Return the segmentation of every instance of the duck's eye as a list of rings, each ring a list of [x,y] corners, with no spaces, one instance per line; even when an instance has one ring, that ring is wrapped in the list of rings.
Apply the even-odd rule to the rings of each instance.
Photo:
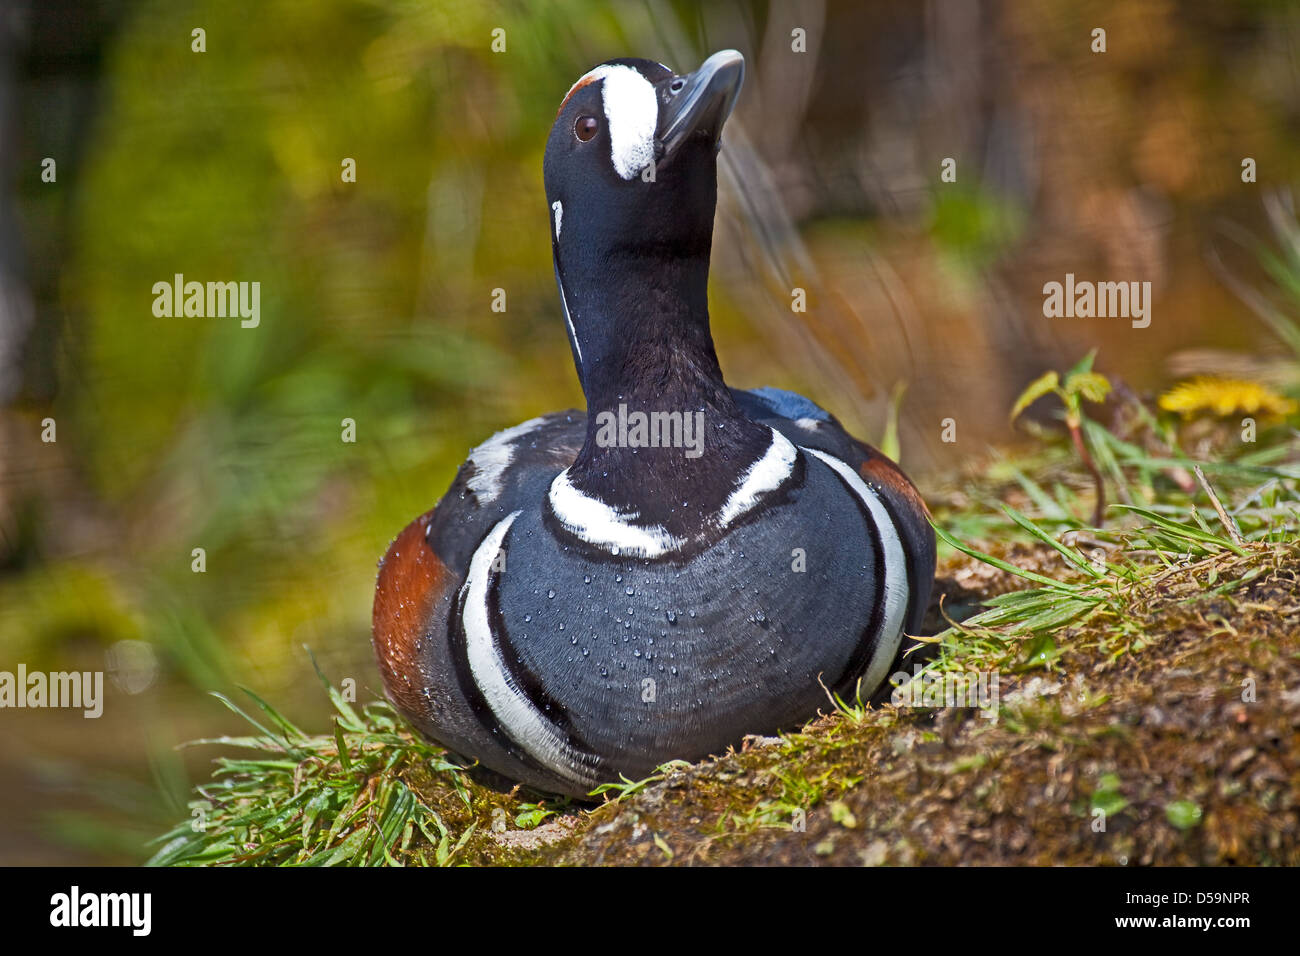
[[[596,134],[599,128],[599,123],[595,117],[588,115],[578,116],[578,118],[575,123],[574,132],[577,139],[583,142],[590,141]]]

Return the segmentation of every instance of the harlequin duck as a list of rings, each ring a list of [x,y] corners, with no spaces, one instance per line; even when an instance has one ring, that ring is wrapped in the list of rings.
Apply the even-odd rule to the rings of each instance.
[[[473,450],[440,503],[400,533],[381,563],[373,614],[373,640],[387,694],[414,726],[464,759],[540,791],[583,797],[602,781],[644,777],[670,758],[699,759],[753,735],[796,727],[828,704],[827,690],[867,698],[889,674],[904,633],[919,627],[934,575],[934,540],[922,498],[895,464],[847,433],[829,413],[804,397],[777,389],[731,390],[723,381],[710,333],[706,291],[716,199],[716,162],[721,132],[742,84],[744,58],[730,49],[713,55],[688,76],[643,59],[612,59],[581,77],[564,98],[547,142],[543,169],[559,298],[588,412],[553,413],[504,430]]]

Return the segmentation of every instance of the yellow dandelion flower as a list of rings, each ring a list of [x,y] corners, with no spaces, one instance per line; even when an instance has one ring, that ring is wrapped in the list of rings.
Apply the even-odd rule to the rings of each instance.
[[[1191,418],[1203,412],[1222,417],[1238,414],[1285,417],[1297,413],[1297,402],[1281,395],[1264,385],[1252,381],[1204,376],[1180,383],[1161,395],[1158,404],[1162,410],[1180,413],[1185,418]]]

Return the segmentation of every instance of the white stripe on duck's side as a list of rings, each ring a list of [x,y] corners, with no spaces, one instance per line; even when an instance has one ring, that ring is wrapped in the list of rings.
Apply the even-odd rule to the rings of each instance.
[[[633,557],[656,558],[681,550],[691,539],[674,536],[661,526],[636,524],[638,512],[619,509],[598,498],[583,493],[570,482],[567,468],[555,478],[549,492],[549,501],[555,515],[569,532],[589,544],[606,549],[615,554]],[[797,448],[779,432],[771,430],[772,440],[766,452],[738,478],[734,489],[711,523],[714,528],[724,528],[759,504],[764,496],[780,487],[791,475],[797,456]]]
[[[537,417],[498,432],[470,452],[469,461],[475,466],[473,474],[466,479],[466,484],[481,504],[491,503],[501,493],[503,475],[513,460],[516,440],[528,432],[540,426],[544,421],[544,417]]]
[[[654,137],[658,122],[658,99],[653,85],[635,68],[624,65],[602,65],[588,72],[571,87],[566,99],[578,87],[597,80],[603,81],[602,96],[611,142],[611,160],[617,173],[625,180],[631,180],[655,160]]]
[[[462,592],[462,622],[466,639],[466,654],[472,678],[500,726],[507,736],[538,762],[561,777],[582,784],[595,784],[598,778],[593,768],[599,765],[599,758],[574,749],[555,726],[514,682],[492,632],[488,610],[488,596],[493,565],[511,525],[521,512],[515,511],[494,526],[474,552]]]
[[[865,505],[874,522],[882,544],[883,558],[885,609],[877,635],[877,644],[870,664],[862,679],[862,687],[874,689],[882,683],[901,642],[909,595],[905,553],[895,525],[878,496],[853,468],[838,458],[813,448],[801,446],[802,450],[815,456],[832,468]]]

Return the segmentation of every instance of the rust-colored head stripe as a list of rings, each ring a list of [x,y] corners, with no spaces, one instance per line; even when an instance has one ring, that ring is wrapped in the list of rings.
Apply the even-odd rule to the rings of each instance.
[[[603,78],[604,74],[599,67],[582,76],[570,89],[557,110],[557,117],[562,113],[569,100],[575,92]]]

